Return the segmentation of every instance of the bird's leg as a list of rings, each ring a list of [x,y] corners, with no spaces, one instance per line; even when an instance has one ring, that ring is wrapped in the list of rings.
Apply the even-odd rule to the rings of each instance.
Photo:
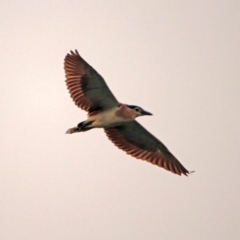
[[[84,121],[80,123],[77,125],[77,127],[72,128],[68,129],[66,133],[68,134],[72,134],[73,133],[87,131],[93,128],[89,126],[94,122],[92,121],[87,122],[89,121]]]
[[[81,131],[86,131],[92,129],[92,127],[90,125],[95,121],[82,121],[84,122],[80,122],[78,125],[78,129]]]

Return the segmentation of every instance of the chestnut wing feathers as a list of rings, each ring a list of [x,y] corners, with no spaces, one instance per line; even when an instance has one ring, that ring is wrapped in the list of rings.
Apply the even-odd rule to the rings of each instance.
[[[136,121],[134,121],[125,123],[120,126],[110,128],[106,128],[105,131],[109,139],[118,147],[123,150],[128,154],[139,159],[145,160],[151,163],[162,167],[167,170],[179,175],[183,174],[185,175],[189,174],[189,171],[185,169],[183,165],[175,158],[163,143],[162,143],[142,126]]]
[[[111,92],[104,80],[79,54],[76,49],[75,52],[71,51],[65,58],[64,65],[66,76],[66,83],[71,96],[76,105],[84,110],[90,112],[108,109],[114,107],[118,105],[118,101]]]

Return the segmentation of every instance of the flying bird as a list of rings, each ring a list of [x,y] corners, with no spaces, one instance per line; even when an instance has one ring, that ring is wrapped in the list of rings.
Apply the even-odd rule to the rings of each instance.
[[[66,84],[72,98],[76,105],[82,109],[88,112],[88,117],[86,121],[81,122],[75,127],[69,129],[66,133],[70,134],[80,132],[84,132],[94,128],[103,128],[107,136],[116,146],[135,158],[144,160],[163,168],[174,173],[179,175],[183,174],[187,176],[190,172],[178,161],[162,142],[160,141],[135,120],[138,117],[148,115],[152,115],[151,113],[138,106],[120,103],[115,97],[108,87],[105,81],[79,54],[77,50],[66,55],[64,62],[64,66],[66,77]]]

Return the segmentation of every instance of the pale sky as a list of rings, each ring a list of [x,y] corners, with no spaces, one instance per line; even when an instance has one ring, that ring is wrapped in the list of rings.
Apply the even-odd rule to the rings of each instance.
[[[0,2],[0,28],[1,34],[0,69],[0,108],[1,112],[0,131],[0,240],[9,240],[177,240],[236,240],[240,239],[240,42],[240,1],[207,0],[131,1],[70,1],[4,1]],[[65,134],[67,129],[86,119],[86,113],[75,106],[66,89],[63,62],[65,55],[75,49],[102,75],[119,101],[125,103],[138,105],[154,114],[150,117],[143,117],[138,119],[141,124],[162,141],[187,169],[197,171],[188,177],[176,175],[148,163],[133,158],[115,147],[107,138],[101,129],[70,135]]]

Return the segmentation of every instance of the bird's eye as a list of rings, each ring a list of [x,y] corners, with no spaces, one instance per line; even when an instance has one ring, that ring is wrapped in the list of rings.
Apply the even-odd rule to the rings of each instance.
[[[134,109],[138,112],[140,112],[140,109],[138,108]]]

